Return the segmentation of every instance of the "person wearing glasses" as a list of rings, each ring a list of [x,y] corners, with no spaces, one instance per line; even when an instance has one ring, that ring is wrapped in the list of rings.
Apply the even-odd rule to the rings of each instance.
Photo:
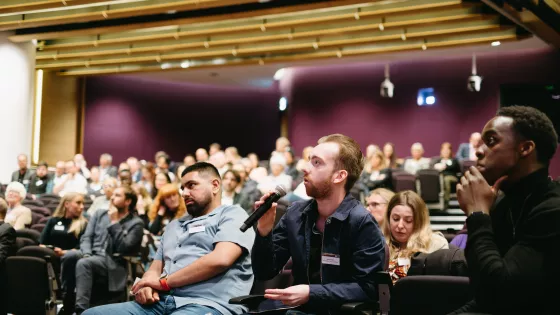
[[[396,194],[388,189],[383,188],[379,188],[372,191],[366,200],[366,207],[367,209],[375,219],[380,227],[384,225],[383,224],[384,218],[387,211],[387,207],[389,200]]]

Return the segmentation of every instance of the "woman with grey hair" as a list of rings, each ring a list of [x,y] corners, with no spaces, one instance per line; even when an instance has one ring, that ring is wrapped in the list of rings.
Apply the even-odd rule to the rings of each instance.
[[[30,225],[32,221],[32,217],[31,210],[20,203],[25,197],[27,193],[24,185],[18,182],[12,182],[7,186],[5,195],[6,197],[6,201],[8,204],[8,210],[4,221],[9,224],[13,226],[15,230],[22,229]]]

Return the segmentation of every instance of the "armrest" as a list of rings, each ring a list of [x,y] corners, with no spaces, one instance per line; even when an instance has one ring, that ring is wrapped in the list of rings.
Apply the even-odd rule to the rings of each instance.
[[[352,303],[347,303],[343,304],[340,308],[340,312],[345,313],[351,313],[367,311],[373,311],[374,314],[377,309],[377,303],[371,302],[354,302]]]
[[[257,305],[266,300],[263,295],[248,295],[244,296],[241,296],[233,298],[229,300],[229,304],[233,304],[252,305]]]

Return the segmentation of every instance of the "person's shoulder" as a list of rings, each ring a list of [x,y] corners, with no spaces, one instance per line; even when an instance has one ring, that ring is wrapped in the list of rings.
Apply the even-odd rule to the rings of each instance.
[[[27,213],[31,214],[31,209],[25,206],[21,205],[17,207],[17,212],[23,213]]]
[[[429,251],[432,252],[440,249],[449,248],[449,244],[447,240],[443,235],[441,232],[433,232],[431,236],[430,248]]]
[[[290,204],[287,209],[286,214],[291,215],[300,212],[309,206],[313,201],[314,203],[314,199],[311,199],[307,200],[302,200],[296,201]]]
[[[218,214],[222,216],[235,217],[241,216],[242,217],[246,217],[248,216],[246,210],[245,210],[241,207],[238,205],[221,205],[217,210]]]

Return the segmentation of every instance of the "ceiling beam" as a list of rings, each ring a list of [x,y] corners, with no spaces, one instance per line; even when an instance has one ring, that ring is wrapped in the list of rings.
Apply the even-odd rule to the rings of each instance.
[[[191,66],[181,71],[187,71],[191,69],[218,68],[227,67],[257,65],[283,63],[299,61],[314,60],[333,58],[340,58],[365,55],[373,55],[377,54],[418,50],[429,49],[440,49],[464,46],[475,45],[488,44],[495,41],[514,41],[520,39],[514,34],[505,34],[493,36],[477,38],[469,38],[452,40],[430,43],[412,43],[396,46],[392,46],[376,48],[366,48],[347,51],[334,49],[334,50],[314,52],[289,56],[266,57],[245,59],[240,59],[224,64],[206,64]],[[115,67],[102,69],[88,68],[75,69],[57,73],[63,76],[82,76],[112,74],[135,73],[161,71],[174,71],[181,70],[176,67],[172,68],[162,69],[160,64],[141,67]]]
[[[132,64],[147,63],[160,63],[187,60],[229,58],[247,56],[257,56],[292,53],[307,51],[363,45],[370,45],[383,42],[401,42],[410,39],[420,39],[428,42],[434,37],[438,38],[445,35],[460,35],[463,33],[486,36],[489,33],[501,29],[501,25],[490,24],[486,25],[466,26],[460,26],[448,28],[441,28],[437,27],[430,30],[396,32],[392,34],[351,38],[316,41],[313,40],[299,43],[283,44],[244,48],[231,48],[193,52],[168,54],[165,55],[157,54],[145,56],[105,59],[58,62],[56,61],[36,64],[36,69],[50,70],[57,69],[66,69],[80,67],[89,67]],[[503,30],[515,30],[511,27]],[[515,31],[507,33],[511,33],[515,35]]]
[[[314,10],[343,7],[351,5],[380,2],[380,0],[332,0],[328,1],[270,8],[258,10],[253,10],[233,13],[229,13],[207,16],[183,18],[163,21],[138,23],[134,24],[124,24],[112,26],[103,26],[84,29],[57,31],[43,31],[39,30],[27,34],[16,34],[9,37],[12,42],[22,42],[29,41],[33,39],[40,40],[51,40],[76,36],[84,36],[91,35],[100,36],[103,34],[169,26],[193,25],[194,24],[215,22],[227,20],[243,19],[293,13]],[[461,3],[463,0],[449,0],[437,2],[452,2],[456,4]],[[436,7],[440,4],[433,4]]]
[[[58,0],[43,0],[41,1],[25,1],[21,3],[6,5],[0,5],[0,15],[7,14],[12,14],[16,13],[23,14],[30,12],[41,10],[53,9],[60,8],[71,8],[78,5],[85,5],[103,3],[107,3],[113,0],[64,0],[66,1]]]
[[[38,17],[22,14],[20,18],[16,20],[12,19],[4,20],[0,17],[0,31],[5,31],[25,28],[40,27],[72,23],[79,23],[104,20],[165,13],[169,11],[189,11],[212,8],[253,3],[257,3],[259,0],[185,0],[173,2],[113,9],[109,6],[105,7],[93,7],[88,10],[90,12],[80,13],[74,13],[62,11],[62,14],[56,15],[41,16],[41,14],[34,14]]]

